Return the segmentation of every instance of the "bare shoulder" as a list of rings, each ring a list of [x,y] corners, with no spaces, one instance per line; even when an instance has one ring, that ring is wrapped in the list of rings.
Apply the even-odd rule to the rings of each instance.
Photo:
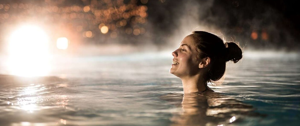
[[[221,94],[214,91],[210,88],[207,88],[209,89],[202,94],[208,98],[208,99],[211,98],[219,98],[223,96]]]
[[[253,106],[246,104],[236,99],[235,99],[214,91],[210,89],[211,90],[209,90],[204,94],[207,100],[208,106],[212,107],[213,108],[228,108],[226,109],[233,108],[242,108],[248,111],[252,111],[253,107]]]

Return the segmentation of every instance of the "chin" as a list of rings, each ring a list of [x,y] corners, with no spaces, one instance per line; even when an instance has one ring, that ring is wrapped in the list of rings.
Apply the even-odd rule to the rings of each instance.
[[[173,70],[169,70],[169,73],[174,74],[174,71]]]
[[[177,68],[171,68],[169,71],[170,73],[178,77],[179,77],[180,73]]]
[[[175,70],[172,70],[171,68],[170,73],[171,74],[172,74],[176,76],[176,74]]]
[[[174,71],[170,70],[170,73],[178,77],[179,77],[177,73]]]

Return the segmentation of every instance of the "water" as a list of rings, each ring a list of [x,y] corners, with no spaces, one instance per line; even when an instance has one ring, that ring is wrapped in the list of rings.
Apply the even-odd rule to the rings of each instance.
[[[174,76],[168,73],[172,58],[159,55],[137,55],[125,56],[70,58],[57,63],[53,69],[52,76],[40,78],[23,78],[5,75],[0,75],[0,126],[40,126],[75,125],[94,126],[98,125],[109,126],[154,126],[158,125],[162,126],[201,125],[264,125],[280,126],[283,125],[297,125],[300,121],[300,67],[299,65],[300,57],[292,55],[277,55],[264,57],[251,54],[246,54],[244,59],[236,64],[228,63],[226,74],[219,82],[215,82],[209,85],[216,92],[216,96],[212,97],[183,95],[181,81]]]

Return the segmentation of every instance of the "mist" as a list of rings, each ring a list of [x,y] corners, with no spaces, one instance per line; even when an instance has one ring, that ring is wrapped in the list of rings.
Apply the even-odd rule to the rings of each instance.
[[[244,50],[258,50],[262,51],[266,50],[281,51],[299,51],[299,32],[296,30],[299,24],[293,23],[297,20],[295,13],[288,13],[295,8],[292,1],[288,1],[279,3],[268,1],[248,1],[250,0],[242,1],[208,1],[202,0],[198,1],[190,0],[185,1],[180,1],[178,5],[171,1],[166,1],[162,4],[167,4],[171,6],[168,10],[157,12],[159,16],[154,16],[157,22],[162,19],[161,23],[168,22],[163,25],[158,25],[160,28],[154,29],[164,34],[161,36],[167,36],[166,38],[160,37],[162,38],[156,41],[165,41],[172,46],[180,42],[186,35],[191,34],[194,30],[199,30],[211,32],[217,35],[225,41],[233,41],[238,43]],[[170,6],[166,5],[162,8]],[[292,9],[287,7],[294,7]],[[168,17],[166,18],[160,18],[162,17]],[[292,16],[294,20],[291,19]]]
[[[238,43],[244,51],[257,51],[262,52],[266,51],[281,52],[299,52],[299,30],[297,30],[298,24],[295,23],[295,14],[289,12],[293,9],[286,9],[289,7],[294,7],[292,1],[288,1],[279,3],[268,1],[252,1],[248,0],[244,1],[231,0],[227,1],[185,0],[179,0],[175,2],[170,0],[150,0],[145,4],[147,7],[147,22],[142,27],[146,29],[145,35],[137,36],[120,35],[116,40],[106,40],[110,43],[97,44],[83,49],[80,52],[85,53],[87,49],[90,54],[97,54],[97,50],[103,54],[109,53],[113,55],[116,54],[139,53],[148,52],[172,52],[177,47],[184,37],[190,34],[194,31],[207,31],[215,34],[226,42],[231,41]],[[145,5],[138,1],[136,5]],[[115,48],[122,48],[122,50]]]
[[[0,1],[1,29],[0,31],[1,35],[0,48],[2,64],[4,67],[9,56],[9,38],[14,31],[23,25],[35,25],[41,28],[48,35],[49,49],[54,66],[62,66],[62,70],[67,63],[70,69],[74,69],[86,65],[91,67],[82,67],[92,69],[90,60],[95,61],[95,66],[98,62],[113,61],[111,62],[130,61],[153,61],[161,59],[172,59],[171,53],[177,48],[184,37],[190,34],[194,31],[206,31],[217,35],[226,42],[231,41],[235,42],[242,48],[245,57],[255,58],[268,57],[297,57],[299,49],[299,24],[295,23],[299,20],[294,12],[296,9],[292,1],[271,1],[229,0],[225,1],[211,0],[178,0],[174,1],[170,0],[114,0],[108,1],[86,0],[62,0],[54,1],[48,0],[44,1],[30,0],[26,1],[13,0],[11,1]],[[60,38],[66,38],[68,44],[66,49],[59,49],[57,40]],[[83,57],[82,61],[71,58]],[[7,74],[7,70],[1,70],[3,74]],[[20,57],[24,57],[20,52]]]
[[[67,37],[70,44],[68,50],[62,51],[54,49],[52,51],[59,54],[63,52],[73,55],[95,55],[121,55],[133,53],[166,52],[172,52],[186,35],[198,30],[211,32],[217,35],[225,41],[233,41],[237,43],[246,51],[252,50],[265,51],[274,51],[291,52],[299,50],[299,26],[296,22],[299,20],[293,10],[297,10],[292,1],[267,1],[233,0],[223,1],[213,0],[209,1],[205,0],[177,0],[176,2],[171,0],[126,0],[122,1],[112,0],[110,4],[104,1],[82,0],[73,0],[47,1],[43,2],[34,0],[24,1],[12,0],[14,1],[2,1],[0,7],[5,12],[2,12],[1,49],[2,54],[6,54],[7,38],[14,28],[21,24],[36,24],[42,26],[51,38],[51,46],[55,49],[55,42],[58,37]],[[107,32],[103,33],[103,25],[109,28]]]

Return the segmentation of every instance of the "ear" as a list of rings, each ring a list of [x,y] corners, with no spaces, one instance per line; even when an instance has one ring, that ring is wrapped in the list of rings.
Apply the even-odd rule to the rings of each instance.
[[[210,57],[206,57],[202,59],[201,60],[198,66],[199,68],[203,68],[207,67],[210,63],[211,60]]]

